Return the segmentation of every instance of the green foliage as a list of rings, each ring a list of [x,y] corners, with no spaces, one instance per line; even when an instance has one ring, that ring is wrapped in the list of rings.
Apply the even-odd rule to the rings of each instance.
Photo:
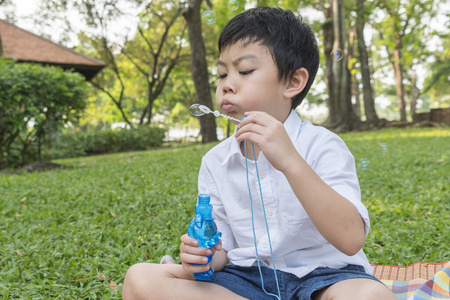
[[[179,259],[179,237],[187,231],[187,226],[194,213],[197,191],[197,175],[202,156],[214,145],[209,144],[173,149],[163,149],[61,160],[57,161],[74,167],[54,172],[13,174],[0,174],[1,207],[0,212],[0,295],[5,299],[48,299],[52,298],[71,299],[120,299],[123,280],[127,269],[136,262],[158,262],[165,253]],[[372,223],[365,250],[371,263],[405,265],[418,261],[435,262],[450,260],[448,252],[450,203],[448,198],[450,129],[392,129],[373,132],[351,133],[342,135],[356,159],[365,158],[369,159],[369,169],[358,169],[363,201],[369,210]],[[388,152],[382,152],[380,142],[387,142]]]
[[[39,146],[66,124],[77,122],[85,106],[84,98],[86,97],[86,84],[84,78],[78,74],[64,71],[56,67],[46,67],[36,64],[21,64],[8,60],[0,60],[0,168],[10,165],[24,164],[28,160],[33,159],[32,152],[39,152]],[[30,149],[37,144],[37,151]]]
[[[162,145],[166,130],[158,127],[142,126],[136,129],[115,129],[80,131],[75,133],[68,132],[58,136],[46,150],[46,157],[51,159],[58,158],[67,158],[88,155],[111,153],[117,152],[147,150]]]
[[[437,49],[435,55],[435,60],[429,64],[429,76],[425,79],[424,86],[422,93],[426,93],[430,98],[428,102],[430,103],[432,107],[450,107],[450,78],[448,75],[450,72],[450,34],[447,32],[446,34],[442,34],[441,36],[443,44],[442,45],[443,50],[441,53],[441,49]],[[436,34],[438,37],[440,34]]]

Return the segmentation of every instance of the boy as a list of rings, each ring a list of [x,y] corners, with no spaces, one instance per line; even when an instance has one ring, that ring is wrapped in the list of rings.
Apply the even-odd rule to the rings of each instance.
[[[259,8],[246,11],[232,19],[224,28],[219,39],[218,83],[216,93],[216,103],[222,112],[237,119],[245,117],[237,127],[235,134],[209,151],[203,159],[199,174],[199,193],[210,194],[217,227],[223,234],[222,241],[213,248],[214,256],[211,265],[216,272],[210,282],[194,281],[192,274],[208,270],[210,266],[194,265],[204,263],[211,250],[199,247],[197,241],[186,234],[181,237],[180,256],[183,265],[167,264],[139,264],[131,267],[126,276],[123,289],[123,299],[276,299],[262,290],[253,236],[249,189],[253,199],[256,242],[265,290],[273,294],[279,294],[272,268],[275,267],[282,299],[396,299],[389,289],[370,275],[372,269],[361,249],[369,230],[369,220],[366,208],[362,205],[353,157],[341,139],[327,130],[302,121],[294,110],[306,95],[313,81],[319,65],[319,54],[314,35],[309,27],[298,19],[292,12],[278,8]],[[266,230],[255,166],[256,159],[271,241],[271,246]],[[248,156],[249,185],[247,185],[245,151]],[[274,265],[270,257],[273,249]],[[247,148],[244,152],[244,140]]]

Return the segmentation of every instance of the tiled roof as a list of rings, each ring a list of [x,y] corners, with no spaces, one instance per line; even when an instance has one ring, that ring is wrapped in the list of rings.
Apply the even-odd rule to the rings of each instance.
[[[107,65],[103,61],[97,60],[77,52],[27,31],[3,20],[0,20],[0,35],[4,58],[15,59],[20,62],[35,62],[44,64],[60,66],[65,69],[73,69],[82,74],[89,80],[102,70]]]

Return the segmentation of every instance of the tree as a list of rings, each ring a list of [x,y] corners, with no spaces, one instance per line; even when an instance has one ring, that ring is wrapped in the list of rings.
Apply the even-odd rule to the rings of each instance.
[[[425,79],[423,88],[420,90],[416,90],[416,98],[419,98],[419,96],[428,97],[428,101],[431,102],[431,107],[443,107],[450,105],[450,77],[447,75],[450,74],[450,36],[447,34],[443,34],[442,38],[443,42],[442,49],[437,49],[434,54],[434,60],[428,64],[429,75]],[[437,32],[436,35],[440,35]]]
[[[206,54],[205,47],[202,36],[201,18],[200,11],[202,0],[190,0],[185,3],[182,13],[187,23],[191,54],[191,70],[196,92],[196,98],[198,103],[213,108],[211,94],[211,90],[209,82],[209,78],[206,60]],[[199,118],[201,128],[202,142],[205,143],[217,141],[216,124],[214,116],[209,114]]]
[[[72,0],[63,2],[52,0],[46,0],[47,6],[46,10],[59,12],[74,8],[80,12],[89,28],[82,35],[85,49],[78,49],[85,52],[86,48],[96,49],[90,54],[107,62],[108,66],[105,70],[103,76],[98,76],[92,82],[93,86],[101,91],[115,104],[123,119],[129,126],[134,127],[133,119],[139,119],[138,124],[150,123],[152,119],[154,102],[159,97],[163,90],[172,70],[182,57],[182,50],[187,47],[183,44],[184,34],[184,22],[180,22],[178,1],[146,1],[130,0],[126,1],[112,0]],[[127,18],[129,28],[122,29],[120,34],[115,34],[111,28],[121,18]],[[126,4],[131,5],[132,9],[125,7]],[[129,32],[136,31],[132,37]],[[137,113],[140,117],[134,117]]]
[[[362,80],[363,90],[363,95],[364,109],[367,121],[370,123],[374,123],[378,121],[378,117],[375,108],[372,85],[371,82],[371,74],[369,64],[369,59],[365,42],[364,33],[365,19],[366,11],[364,5],[364,0],[357,0],[357,6],[356,13],[357,11],[356,28],[357,42],[359,54],[361,76]]]
[[[183,48],[183,41],[186,25],[175,34],[171,34],[180,14],[180,9],[168,8],[164,8],[168,1],[160,2],[153,1],[146,6],[145,11],[140,18],[140,24],[137,28],[138,33],[134,39],[125,43],[125,47],[121,48],[121,53],[130,61],[144,78],[147,88],[147,103],[141,114],[139,120],[139,124],[143,124],[146,117],[148,125],[152,118],[153,103],[161,93],[171,72],[182,57],[181,52]]]
[[[429,39],[429,22],[424,22],[425,19],[431,20],[436,13],[439,6],[440,1],[436,0],[418,0],[406,1],[380,0],[379,5],[385,16],[382,20],[374,24],[380,35],[380,43],[386,48],[390,64],[394,73],[395,83],[395,87],[400,115],[400,121],[407,121],[406,107],[407,91],[406,81],[411,81],[411,77],[408,73],[413,74],[412,69],[414,65],[423,60],[425,50],[426,40]]]
[[[351,77],[348,68],[348,57],[344,54],[346,50],[346,34],[344,22],[343,5],[343,0],[330,0],[326,11],[327,21],[322,25],[324,49],[326,62],[325,77],[325,81],[327,85],[328,95],[328,102],[329,116],[326,122],[326,126],[338,131],[346,131],[354,129],[359,126],[359,120],[353,110],[351,100]]]

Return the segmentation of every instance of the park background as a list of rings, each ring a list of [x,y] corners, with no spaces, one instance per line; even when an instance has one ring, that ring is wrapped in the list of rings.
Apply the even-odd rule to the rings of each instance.
[[[219,140],[233,133],[233,125],[223,119],[191,117],[188,107],[195,102],[214,108],[212,97],[215,86],[217,53],[216,46],[221,27],[236,14],[256,5],[276,5],[296,11],[310,23],[317,34],[322,64],[311,93],[297,111],[301,117],[324,125],[341,135],[355,157],[363,200],[371,215],[372,229],[364,249],[372,263],[404,265],[419,261],[438,262],[449,260],[449,167],[450,131],[448,127],[449,87],[449,11],[445,1],[430,0],[398,1],[387,0],[373,1],[136,1],[129,0],[37,1],[36,11],[23,16],[17,11],[18,1],[0,0],[0,18],[106,64],[104,69],[89,81],[75,72],[13,60],[5,56],[0,62],[1,169],[0,180],[0,294],[4,299],[27,298],[32,299],[65,298],[72,299],[119,298],[125,272],[130,265],[142,261],[157,262],[164,253],[178,258],[179,236],[186,231],[196,200],[197,174],[201,158]],[[434,121],[430,110],[444,116]]]

